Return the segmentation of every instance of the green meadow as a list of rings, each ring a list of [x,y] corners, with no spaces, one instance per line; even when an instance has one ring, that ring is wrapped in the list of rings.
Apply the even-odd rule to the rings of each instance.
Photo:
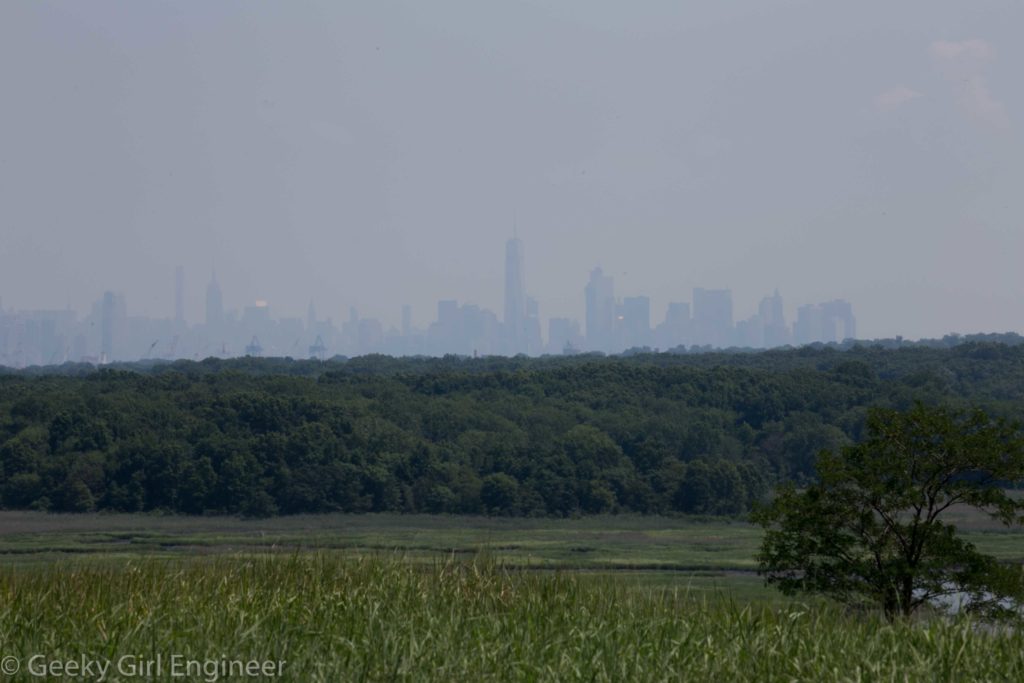
[[[1024,675],[1024,638],[1019,631],[991,631],[965,620],[888,624],[875,615],[847,615],[829,605],[792,602],[781,605],[743,603],[735,598],[658,585],[643,588],[609,575],[589,575],[571,571],[537,572],[504,568],[485,558],[411,563],[397,558],[310,553],[243,557],[137,559],[121,563],[76,561],[36,567],[17,566],[0,571],[0,637],[6,654],[24,663],[43,652],[47,661],[108,661],[120,666],[163,660],[164,670],[150,670],[147,679],[173,680],[172,658],[201,663],[189,680],[245,680],[230,674],[232,662],[282,663],[274,678],[292,681],[386,680],[391,681],[517,680],[540,681],[918,681],[1021,680]],[[107,680],[131,680],[115,671]],[[14,679],[33,680],[24,670]]]
[[[301,515],[263,519],[115,514],[53,514],[25,511],[1,511],[0,516],[0,564],[34,563],[76,558],[175,557],[220,554],[319,552],[338,555],[397,554],[411,561],[470,557],[484,552],[502,565],[534,568],[636,572],[641,570],[676,574],[718,572],[731,575],[755,571],[761,529],[738,519],[623,515],[592,516],[570,519],[381,514]],[[1004,560],[1024,562],[1024,530],[1001,526],[974,510],[965,508],[949,512],[948,519],[981,549]]]
[[[787,599],[764,587],[753,571],[760,530],[739,520],[619,516],[559,520],[397,515],[333,515],[263,519],[126,515],[53,515],[29,512],[0,512],[0,655],[15,657],[23,667],[10,680],[42,680],[25,669],[34,654],[50,662],[87,658],[111,663],[103,680],[136,680],[129,666],[149,663],[146,680],[250,680],[239,668],[246,662],[286,662],[270,679],[296,681],[401,680],[657,681],[661,680],[904,681],[1024,680],[1024,637],[1022,631],[933,616],[891,625],[875,614],[853,613],[819,599]],[[957,519],[973,542],[1004,559],[1024,561],[1024,534],[999,528],[966,511]],[[191,671],[170,669],[171,656],[196,663]]]

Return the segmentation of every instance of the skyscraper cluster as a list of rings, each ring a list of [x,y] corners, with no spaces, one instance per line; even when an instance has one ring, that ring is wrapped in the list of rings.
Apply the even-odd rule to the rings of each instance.
[[[339,327],[329,318],[320,320],[311,301],[305,318],[273,318],[268,300],[257,300],[239,310],[227,310],[215,272],[206,286],[204,321],[189,326],[184,314],[185,274],[183,267],[174,269],[174,313],[165,319],[129,315],[124,295],[106,291],[83,319],[72,310],[0,311],[0,365],[20,367],[78,361],[100,364],[116,361],[261,355],[322,358],[383,353],[393,355],[535,355],[586,352],[618,353],[629,349],[724,348],[766,348],[822,342],[837,342],[856,337],[856,324],[851,305],[842,300],[799,306],[794,323],[787,323],[782,297],[778,291],[762,299],[755,315],[735,322],[731,290],[694,288],[690,302],[669,302],[662,320],[655,324],[649,297],[640,295],[617,298],[613,277],[594,267],[583,289],[584,322],[559,316],[548,320],[547,339],[543,339],[539,302],[527,293],[524,242],[515,236],[505,244],[503,317],[477,305],[450,300],[438,301],[435,320],[423,329],[413,326],[411,306],[402,306],[400,328],[386,327],[377,319],[361,317],[353,307]]]
[[[613,279],[598,268],[592,271],[585,290],[586,318],[585,349],[611,353],[640,348],[673,349],[681,346],[708,348],[770,348],[794,344],[803,345],[818,342],[836,342],[856,338],[856,327],[851,305],[843,300],[799,307],[797,322],[791,326],[786,322],[782,297],[777,290],[760,301],[757,313],[746,319],[734,322],[732,290],[694,288],[691,302],[672,302],[668,304],[663,321],[652,328],[650,299],[645,296],[615,298]]]

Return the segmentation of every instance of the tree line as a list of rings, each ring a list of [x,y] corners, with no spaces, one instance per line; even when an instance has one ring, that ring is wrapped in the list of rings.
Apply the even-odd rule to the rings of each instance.
[[[369,357],[322,362],[269,359],[133,364],[107,370],[75,365],[0,374],[0,506],[60,511],[153,511],[255,515],[385,511],[513,515],[569,515],[617,512],[715,514],[743,514],[781,481],[813,481],[815,457],[824,449],[835,450],[861,440],[868,406],[905,408],[916,402],[982,406],[995,415],[1017,416],[1024,405],[1024,346],[972,341],[953,346],[818,348],[735,354],[638,353],[622,357],[496,358],[410,358]]]

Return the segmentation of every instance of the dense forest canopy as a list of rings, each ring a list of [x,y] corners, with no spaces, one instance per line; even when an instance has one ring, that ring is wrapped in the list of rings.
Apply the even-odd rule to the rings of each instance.
[[[981,407],[992,414],[1015,418],[1024,414],[1024,346],[982,341],[955,344],[802,348],[754,353],[642,353],[610,358],[588,355],[542,358],[415,358],[365,357],[324,362],[253,358],[125,365],[111,370],[76,364],[0,374],[0,506],[67,511],[108,510],[265,515],[336,511],[388,511],[520,515],[568,515],[607,512],[735,514],[744,512],[777,482],[811,479],[817,454],[861,439],[867,406],[905,408],[917,401]]]

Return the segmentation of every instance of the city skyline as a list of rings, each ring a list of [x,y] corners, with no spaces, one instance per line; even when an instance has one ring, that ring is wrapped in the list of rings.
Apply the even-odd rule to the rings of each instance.
[[[310,300],[338,321],[351,306],[399,328],[402,303],[419,327],[433,319],[437,300],[459,298],[504,317],[504,289],[499,252],[514,224],[529,251],[522,278],[529,294],[541,295],[541,316],[583,320],[579,282],[600,265],[621,296],[648,295],[655,323],[670,302],[690,300],[693,288],[731,289],[738,318],[749,315],[778,287],[794,319],[796,303],[843,298],[858,304],[861,337],[939,337],[950,332],[1021,329],[1024,318],[1024,209],[1018,189],[1024,184],[1023,92],[1014,64],[1024,63],[1024,47],[1013,29],[1024,21],[1024,4],[913,0],[901,4],[828,7],[807,0],[630,6],[620,3],[536,0],[467,9],[464,3],[315,3],[315,10],[280,4],[55,3],[44,1],[0,4],[0,77],[7,86],[0,136],[0,294],[8,307],[88,309],[106,290],[122,290],[132,311],[152,317],[175,315],[174,267],[184,266],[183,316],[202,320],[206,279],[215,266],[228,310],[267,298],[276,314],[303,318]]]
[[[384,307],[364,308],[359,300],[350,298],[346,304],[324,305],[324,301],[339,300],[341,293],[321,291],[284,303],[264,287],[241,294],[228,283],[229,299],[223,292],[215,263],[205,269],[176,264],[167,269],[166,278],[170,278],[157,311],[152,309],[152,303],[140,305],[132,295],[133,290],[108,283],[91,294],[79,291],[76,298],[92,299],[87,308],[72,305],[68,296],[63,304],[54,300],[38,302],[42,305],[23,305],[21,293],[33,291],[32,286],[18,287],[19,293],[0,291],[0,310],[43,311],[72,311],[82,316],[108,291],[125,298],[132,314],[158,319],[166,318],[192,325],[205,321],[210,308],[211,284],[223,310],[241,315],[245,308],[260,305],[272,306],[282,318],[307,317],[310,307],[332,311],[331,318],[338,320],[347,318],[353,308],[380,320],[387,327],[402,328],[405,307],[412,308],[412,324],[425,325],[434,320],[434,302],[450,299],[495,312],[503,322],[511,312],[519,311],[520,326],[525,320],[528,307],[538,305],[539,301],[557,301],[562,304],[559,309],[544,317],[573,319],[586,326],[586,282],[583,297],[573,290],[541,293],[530,291],[526,285],[525,241],[516,235],[505,241],[504,271],[501,277],[495,277],[493,268],[483,268],[484,275],[468,291],[494,290],[500,285],[499,299],[450,291],[448,296],[434,296],[428,306],[411,306],[408,298],[398,297]],[[590,276],[599,271],[618,283],[616,289],[620,300],[643,296],[650,300],[652,314],[657,315],[680,302],[678,297],[727,291],[733,296],[738,292],[729,286],[707,289],[698,283],[690,285],[692,278],[680,277],[676,286],[665,284],[657,286],[662,297],[656,298],[633,286],[621,287],[621,279],[629,280],[627,271],[605,269],[606,259],[590,268]],[[758,313],[765,293],[738,291],[740,303],[732,302],[737,310]],[[792,320],[796,315],[800,304],[790,301],[782,314]],[[843,299],[834,290],[812,298]],[[764,287],[764,292],[779,290],[778,285]],[[949,329],[946,334],[976,331]],[[914,337],[897,330],[892,336]],[[366,289],[373,289],[378,282],[366,283]],[[722,276],[715,280],[726,284],[729,278]],[[412,292],[422,295],[420,288],[413,288]],[[692,299],[683,302],[694,308]]]
[[[668,302],[663,316],[652,310],[651,299],[642,293],[626,295],[616,291],[614,277],[595,266],[580,293],[584,314],[578,318],[541,315],[543,298],[530,295],[525,278],[526,244],[516,235],[506,241],[504,249],[504,305],[502,315],[463,299],[439,299],[433,319],[424,326],[414,326],[411,305],[401,305],[401,329],[351,308],[346,318],[319,317],[311,300],[304,316],[275,315],[270,300],[258,299],[238,309],[226,309],[219,279],[212,269],[204,290],[204,309],[201,321],[186,317],[183,302],[188,286],[183,265],[173,269],[173,309],[162,319],[141,315],[131,309],[124,292],[106,290],[85,316],[73,310],[0,310],[0,364],[17,367],[73,361],[103,363],[158,358],[191,358],[266,355],[319,358],[384,353],[395,355],[534,355],[587,352],[618,353],[632,349],[668,350],[675,348],[762,348],[857,339],[852,304],[840,299],[798,304],[790,317],[779,290],[763,298],[750,316],[735,315],[731,289],[693,288],[689,301]]]

